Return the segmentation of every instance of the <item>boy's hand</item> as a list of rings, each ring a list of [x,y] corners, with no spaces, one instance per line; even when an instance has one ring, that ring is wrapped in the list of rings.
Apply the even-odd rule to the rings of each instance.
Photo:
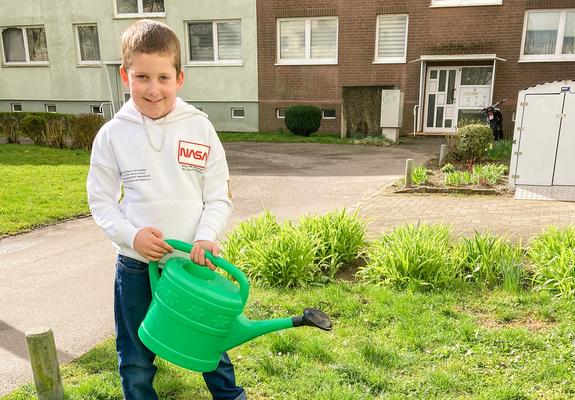
[[[217,243],[211,241],[205,240],[199,240],[194,242],[194,245],[190,253],[190,259],[198,265],[207,266],[209,269],[214,270],[216,269],[215,265],[208,259],[205,256],[204,250],[210,251],[214,256],[218,256],[219,252],[219,247]]]
[[[158,229],[151,227],[146,227],[139,230],[134,239],[134,249],[141,255],[150,261],[157,261],[162,258],[162,256],[173,251],[173,248],[168,243],[164,242],[162,233]]]

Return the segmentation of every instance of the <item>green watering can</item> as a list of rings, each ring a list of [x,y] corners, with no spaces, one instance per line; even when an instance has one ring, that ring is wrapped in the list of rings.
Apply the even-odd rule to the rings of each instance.
[[[200,372],[208,372],[216,369],[223,352],[261,335],[275,331],[300,326],[314,326],[324,330],[332,330],[332,324],[328,317],[319,310],[311,308],[305,309],[303,315],[280,319],[257,321],[250,320],[243,315],[243,310],[249,295],[249,283],[245,275],[236,267],[224,259],[206,252],[206,257],[216,266],[229,273],[238,282],[239,287],[220,274],[206,267],[197,265],[187,257],[173,257],[167,261],[160,276],[158,262],[149,261],[149,270],[152,295],[152,302],[143,321],[139,327],[138,334],[143,344],[155,354],[179,366]],[[165,240],[175,249],[189,254],[193,245],[177,240]]]

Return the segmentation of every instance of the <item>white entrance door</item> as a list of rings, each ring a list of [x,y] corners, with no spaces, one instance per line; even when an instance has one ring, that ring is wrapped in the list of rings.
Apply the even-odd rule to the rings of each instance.
[[[454,132],[456,126],[457,116],[457,98],[456,94],[459,84],[459,72],[457,67],[431,67],[427,69],[426,86],[426,96],[424,118],[424,132]]]

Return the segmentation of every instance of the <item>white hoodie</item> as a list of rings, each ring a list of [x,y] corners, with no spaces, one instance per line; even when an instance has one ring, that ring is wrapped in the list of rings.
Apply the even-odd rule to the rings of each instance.
[[[178,98],[175,107],[164,119],[152,120],[146,117],[146,126],[154,147],[159,148],[165,132],[165,142],[161,152],[154,151],[148,140],[142,121],[142,116],[130,99],[115,116],[101,128],[94,141],[91,156],[91,163],[87,181],[88,200],[93,218],[113,242],[119,254],[145,261],[133,248],[134,238],[139,229],[145,227],[153,227],[162,231],[164,239],[176,239],[191,243],[196,240],[215,240],[223,230],[231,212],[232,205],[228,195],[228,184],[229,174],[224,150],[212,125],[205,114]],[[124,189],[124,195],[120,202],[122,184]]]

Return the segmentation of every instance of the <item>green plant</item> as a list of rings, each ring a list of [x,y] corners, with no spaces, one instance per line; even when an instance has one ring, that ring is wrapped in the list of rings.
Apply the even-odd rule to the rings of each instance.
[[[66,144],[66,140],[68,132],[66,128],[66,121],[63,119],[53,119],[55,120],[48,121],[46,125],[45,144],[50,147],[60,148],[64,148]]]
[[[487,155],[487,159],[494,161],[499,161],[504,162],[508,164],[511,157],[513,142],[511,139],[503,139],[494,142],[492,147],[488,150]]]
[[[358,211],[351,214],[344,209],[340,211],[333,211],[321,216],[308,215],[300,219],[298,227],[310,238],[316,238],[318,242],[316,247],[315,262],[318,265],[325,271],[327,278],[333,278],[343,264],[356,260],[363,250],[366,243],[366,228],[365,221],[358,216]]]
[[[445,184],[449,186],[460,186],[469,185],[472,180],[472,174],[468,171],[456,171],[452,172],[445,173]]]
[[[429,170],[422,165],[420,165],[415,168],[414,169],[412,173],[412,181],[414,185],[422,185],[426,183],[427,181],[427,175],[429,171]]]
[[[0,119],[0,132],[7,136],[8,143],[12,143],[16,144],[20,143],[19,138],[19,121],[14,115],[8,115]]]
[[[529,244],[527,254],[533,269],[533,282],[537,290],[542,290],[549,291],[558,295],[571,298],[575,296],[575,227],[571,227],[560,229],[552,226],[532,239]]]
[[[493,136],[491,129],[484,124],[471,124],[458,127],[456,142],[452,149],[453,156],[458,159],[467,163],[470,171],[475,162],[483,159],[487,153],[489,146],[492,142]]]
[[[442,172],[447,173],[455,172],[455,168],[451,163],[447,163],[440,169]]]
[[[70,131],[71,137],[71,147],[74,149],[79,149],[90,150],[94,139],[99,130],[105,121],[101,115],[93,114],[77,114],[71,121]]]
[[[21,119],[20,124],[21,131],[24,135],[29,137],[33,140],[34,144],[41,145],[45,144],[46,133],[46,120],[42,117],[38,115],[32,114],[27,114]]]
[[[433,225],[419,224],[417,225],[406,225],[397,227],[390,234],[385,234],[369,246],[367,252],[367,264],[359,270],[358,275],[362,281],[402,288],[408,287],[419,288],[441,288],[454,286],[458,282],[460,274],[453,266],[451,256],[450,228],[443,225]]]
[[[247,254],[249,249],[261,241],[265,241],[274,236],[280,231],[280,226],[275,215],[267,210],[260,215],[251,218],[238,224],[235,228],[228,233],[222,245],[223,248],[222,253],[224,257],[233,264],[241,268],[245,267],[250,263]]]
[[[320,128],[322,115],[321,110],[317,107],[309,105],[295,105],[287,108],[285,114],[285,124],[287,129],[294,134],[304,136],[309,136],[310,134],[315,132]]]
[[[319,281],[318,269],[314,263],[317,251],[318,241],[315,237],[310,238],[306,232],[294,226],[290,221],[285,221],[278,233],[261,241],[253,242],[246,250],[246,262],[244,266],[244,271],[250,279],[257,281],[265,286],[278,287],[287,287],[302,286]]]
[[[508,168],[505,164],[486,164],[484,165],[477,165],[473,166],[472,181],[477,184],[488,185],[494,185],[498,183],[502,179]]]
[[[512,245],[507,239],[491,234],[476,233],[472,238],[462,238],[454,252],[454,257],[459,264],[458,268],[462,271],[465,281],[477,283],[489,288],[501,286],[507,290],[516,293],[521,289],[525,278],[525,271],[522,264],[522,251],[520,246]]]

